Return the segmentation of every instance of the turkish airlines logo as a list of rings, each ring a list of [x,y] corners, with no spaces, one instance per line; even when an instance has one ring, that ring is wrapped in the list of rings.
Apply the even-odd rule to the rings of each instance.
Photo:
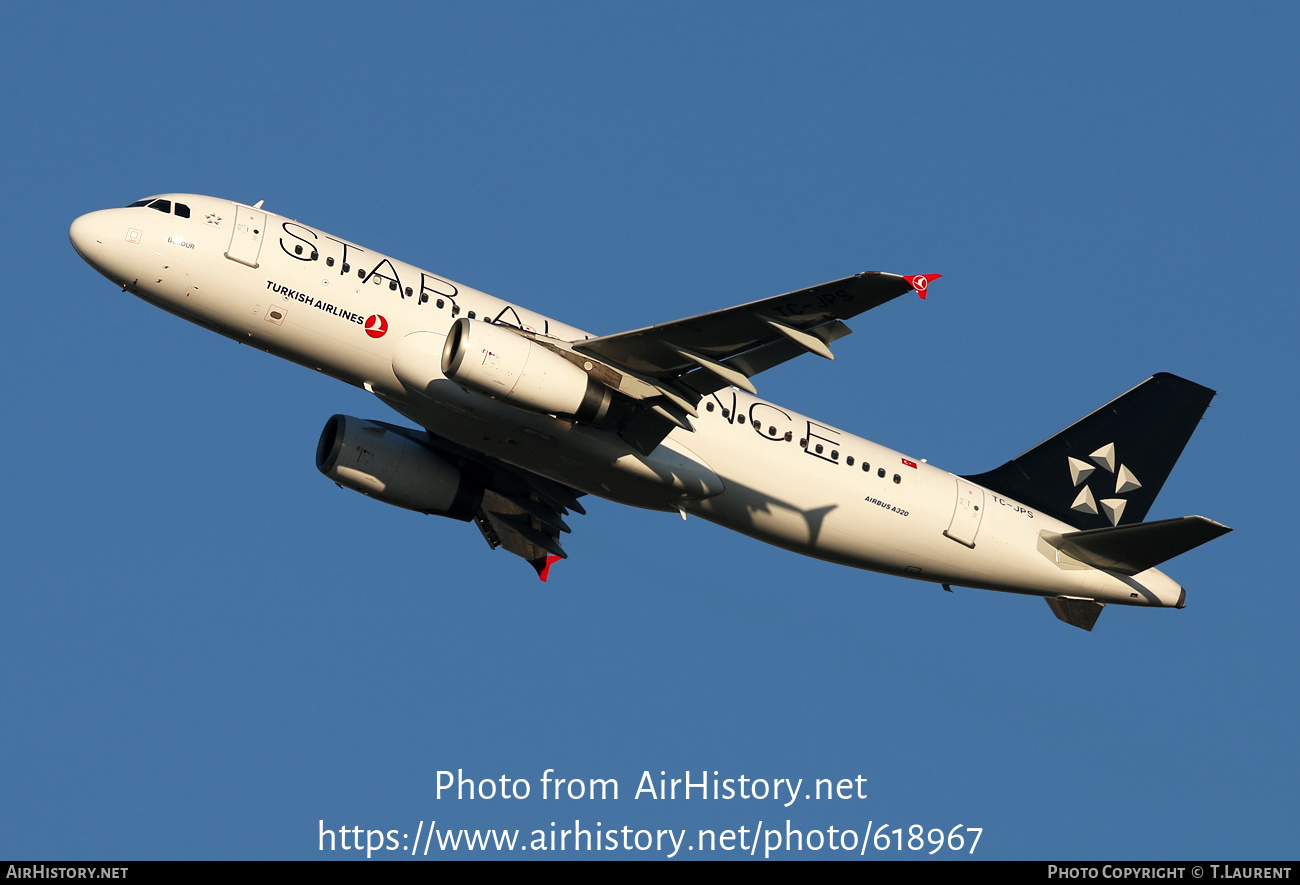
[[[904,276],[903,278],[918,294],[921,299],[926,298],[929,283],[941,277],[941,274],[928,274],[924,275]]]
[[[364,327],[367,335],[376,339],[383,337],[388,332],[388,321],[381,315],[375,314],[370,316],[366,319]]]

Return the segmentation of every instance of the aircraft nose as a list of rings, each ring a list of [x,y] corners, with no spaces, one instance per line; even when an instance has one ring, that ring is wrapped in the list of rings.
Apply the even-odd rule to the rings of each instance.
[[[69,231],[69,237],[72,244],[81,257],[93,266],[103,243],[104,238],[101,212],[93,212],[80,216],[72,222]]]

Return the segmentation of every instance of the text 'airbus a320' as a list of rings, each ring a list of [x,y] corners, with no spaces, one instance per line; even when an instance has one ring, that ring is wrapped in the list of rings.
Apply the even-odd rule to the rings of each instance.
[[[169,194],[83,215],[70,226],[71,243],[91,266],[123,289],[186,320],[370,391],[423,430],[336,414],[327,421],[315,456],[319,470],[342,486],[413,511],[474,522],[489,544],[523,557],[546,578],[584,493],[643,508],[692,514],[789,550],[845,565],[942,584],[1043,596],[1059,619],[1090,631],[1105,604],[1182,608],[1186,591],[1155,566],[1230,530],[1200,515],[1142,522],[1215,392],[1174,375],[1160,373],[1005,465],[981,475],[959,476],[761,399],[750,378],[806,352],[831,359],[829,345],[850,332],[844,321],[911,291],[924,295],[936,275],[861,274],[754,302],[634,331],[598,337],[261,208],[200,195]]]

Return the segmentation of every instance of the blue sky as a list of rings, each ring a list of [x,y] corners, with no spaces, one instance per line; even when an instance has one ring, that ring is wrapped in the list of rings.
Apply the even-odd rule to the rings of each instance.
[[[10,468],[3,517],[5,643],[0,644],[0,856],[52,858],[320,858],[318,828],[496,827],[711,828],[982,827],[976,858],[1294,858],[1296,582],[1293,573],[1295,310],[1297,12],[1290,4],[874,5],[487,3],[425,7],[320,3],[293,7],[29,6],[11,12],[3,41],[9,331],[4,349]],[[1220,392],[1149,516],[1208,515],[1236,531],[1168,565],[1189,592],[1185,611],[1107,610],[1092,635],[1061,625],[1038,599],[934,587],[803,559],[702,522],[591,501],[547,586],[464,524],[412,515],[335,488],[312,464],[319,429],[334,412],[397,420],[367,394],[209,334],[116,290],[75,256],[65,232],[76,215],[165,191],[209,193],[266,207],[600,334],[640,327],[868,270],[944,273],[928,300],[902,299],[856,320],[834,363],[799,359],[761,378],[763,396],[960,473],[998,465],[1159,370],[1179,373]],[[868,778],[867,799],[797,802],[633,799],[643,771],[738,778]],[[524,801],[438,799],[437,772],[461,770],[476,778],[526,778],[535,793]],[[542,801],[536,793],[547,768],[560,777],[618,779],[618,801]]]

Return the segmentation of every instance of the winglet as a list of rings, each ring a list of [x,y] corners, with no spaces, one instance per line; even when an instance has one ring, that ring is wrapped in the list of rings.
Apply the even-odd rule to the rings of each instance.
[[[547,557],[530,560],[529,564],[533,566],[537,572],[540,580],[546,582],[548,578],[551,566],[563,557],[552,555],[545,556]]]
[[[941,274],[928,274],[922,275],[904,276],[903,279],[912,286],[921,298],[925,300],[929,283],[941,277]]]

